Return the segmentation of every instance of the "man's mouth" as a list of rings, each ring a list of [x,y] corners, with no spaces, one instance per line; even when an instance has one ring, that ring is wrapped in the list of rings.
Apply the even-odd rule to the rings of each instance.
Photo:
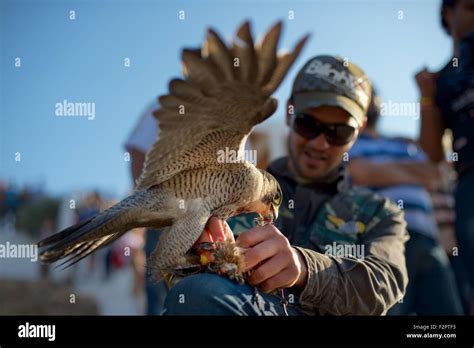
[[[320,153],[307,150],[303,151],[304,158],[307,163],[308,164],[312,166],[317,166],[321,164],[326,161],[327,161],[328,157],[328,156],[325,155]]]

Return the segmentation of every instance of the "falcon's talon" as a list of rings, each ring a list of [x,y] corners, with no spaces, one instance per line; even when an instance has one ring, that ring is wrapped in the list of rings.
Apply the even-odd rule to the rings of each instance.
[[[240,250],[234,242],[226,241],[223,242],[216,242],[212,243],[208,242],[198,244],[187,253],[187,260],[188,264],[184,265],[177,265],[173,268],[167,270],[167,275],[166,279],[172,279],[173,283],[180,278],[190,274],[210,272],[224,276],[243,284],[249,275],[243,273],[244,265]]]
[[[200,243],[193,247],[187,252],[191,254],[194,252],[202,250],[206,250],[208,251],[215,250],[216,246],[215,247],[215,242],[202,242],[204,243]]]

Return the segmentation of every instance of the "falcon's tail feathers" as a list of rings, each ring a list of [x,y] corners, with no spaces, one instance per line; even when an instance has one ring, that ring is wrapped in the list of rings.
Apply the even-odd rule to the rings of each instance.
[[[42,248],[47,247],[40,253],[40,260],[45,263],[49,264],[64,259],[66,260],[57,267],[64,265],[64,268],[71,266],[98,249],[110,244],[131,229],[138,226],[133,226],[132,215],[129,209],[119,209],[122,202],[111,208],[91,218],[76,224],[58,233],[39,242],[38,246]]]

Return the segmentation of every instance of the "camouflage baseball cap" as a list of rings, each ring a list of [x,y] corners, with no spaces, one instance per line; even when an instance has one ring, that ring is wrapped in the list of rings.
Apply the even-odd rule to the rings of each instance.
[[[361,125],[366,116],[367,111],[370,103],[371,91],[371,84],[368,78],[365,74],[358,66],[339,57],[323,55],[311,58],[298,73],[293,85],[292,92],[292,96],[294,107],[296,113],[300,112],[306,109],[326,105],[339,107],[345,110]]]

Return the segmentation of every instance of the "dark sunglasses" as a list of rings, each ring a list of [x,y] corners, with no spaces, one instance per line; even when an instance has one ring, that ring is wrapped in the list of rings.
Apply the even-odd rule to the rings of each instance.
[[[317,120],[311,115],[303,113],[298,113],[293,118],[292,126],[293,130],[301,136],[308,140],[314,139],[323,133],[328,143],[334,146],[341,146],[349,143],[353,139],[356,129],[354,127],[344,124],[329,124],[323,123]]]

